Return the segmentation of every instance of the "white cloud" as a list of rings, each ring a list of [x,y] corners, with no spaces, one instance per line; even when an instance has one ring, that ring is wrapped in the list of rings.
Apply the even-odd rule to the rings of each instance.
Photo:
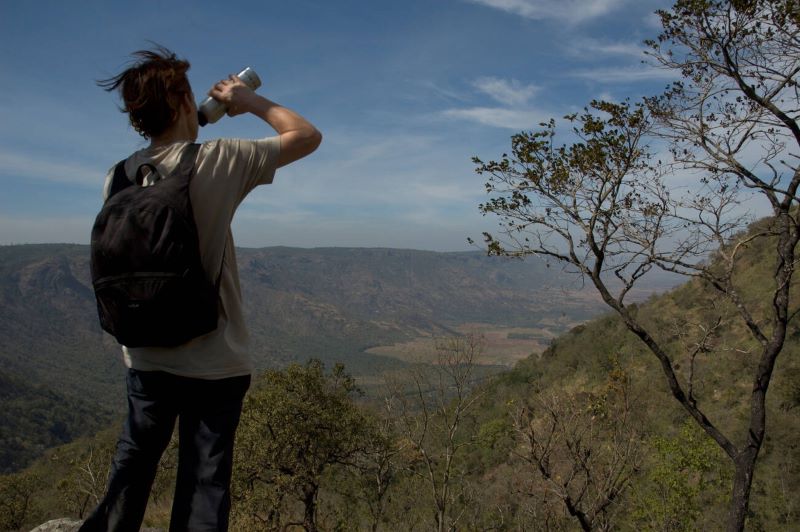
[[[618,103],[618,101],[614,94],[608,91],[603,91],[597,95],[595,99],[601,101],[611,102],[614,103]]]
[[[478,90],[488,95],[492,98],[500,103],[511,106],[524,105],[539,91],[539,87],[535,85],[525,85],[515,79],[508,80],[492,77],[480,77],[472,83]]]
[[[503,106],[476,106],[464,108],[451,108],[440,112],[440,116],[448,119],[465,120],[488,126],[516,130],[536,128],[540,123],[549,119],[549,114],[545,113],[531,105],[530,101],[540,90],[539,86],[531,84],[525,84],[515,79],[505,79],[486,76],[475,79],[472,84],[476,90],[488,96]]]
[[[544,19],[555,19],[561,21],[578,23],[607,14],[627,2],[629,0],[469,0],[474,3],[480,4],[527,18],[539,20]]]
[[[249,195],[236,215],[234,233],[239,245],[367,246],[411,247],[425,249],[466,249],[466,237],[481,234],[483,219],[476,206],[484,199],[483,178],[475,174],[468,149],[451,143],[449,138],[428,134],[373,134],[348,128],[326,130],[326,140],[319,152],[297,164],[279,170],[273,185],[258,188]]]
[[[644,18],[642,23],[645,28],[661,31],[663,28],[660,17],[656,12],[652,12],[647,14]]]
[[[644,54],[645,48],[641,45],[637,43],[621,42],[613,42],[609,43],[595,42],[594,46],[591,49],[596,52],[609,55],[623,55],[644,58]]]
[[[479,178],[473,174],[469,153],[443,153],[446,148],[440,147],[441,159],[435,160],[426,153],[415,158],[414,153],[404,152],[406,162],[378,161],[354,165],[349,163],[328,160],[325,168],[308,165],[298,170],[296,177],[279,172],[273,185],[256,188],[245,201],[242,207],[250,213],[263,212],[263,216],[284,218],[299,221],[319,216],[321,211],[325,217],[333,210],[345,218],[352,209],[354,213],[382,211],[388,219],[398,213],[433,207],[442,210],[467,205],[476,205],[483,193]],[[470,183],[467,177],[472,177],[475,181]]]
[[[548,115],[534,110],[522,110],[506,108],[492,107],[475,107],[464,109],[449,109],[442,112],[443,117],[467,120],[494,127],[518,130],[523,129],[531,129],[537,127],[539,123],[543,122],[549,119]]]

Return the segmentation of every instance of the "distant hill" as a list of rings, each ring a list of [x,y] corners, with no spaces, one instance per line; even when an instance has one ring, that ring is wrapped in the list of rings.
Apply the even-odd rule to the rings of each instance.
[[[447,332],[454,325],[467,322],[479,322],[512,325],[534,324],[566,314],[574,319],[585,320],[602,309],[594,296],[583,290],[559,271],[547,267],[544,263],[490,258],[478,252],[448,253],[390,249],[330,248],[313,249],[269,248],[239,251],[239,262],[248,321],[261,363],[306,359],[309,355],[329,360],[341,357],[355,373],[360,373],[364,358],[348,359],[369,347],[408,339],[421,335]]]
[[[533,326],[566,316],[573,321],[582,321],[604,310],[594,295],[561,272],[541,262],[490,258],[479,252],[444,253],[391,249],[335,248],[303,249],[281,247],[237,250],[246,314],[252,337],[257,368],[273,367],[314,357],[328,363],[343,362],[354,375],[371,375],[403,365],[400,361],[363,352],[370,347],[408,340],[418,336],[447,333],[452,326],[467,322]],[[118,344],[99,328],[89,274],[89,246],[53,244],[0,246],[0,371],[9,379],[58,394],[53,403],[103,405],[93,416],[68,421],[64,434],[80,434],[124,407],[122,367]],[[47,432],[46,425],[20,419],[20,425]],[[2,387],[9,386],[0,381],[0,409],[8,406]],[[6,470],[16,459],[0,461],[0,470]]]

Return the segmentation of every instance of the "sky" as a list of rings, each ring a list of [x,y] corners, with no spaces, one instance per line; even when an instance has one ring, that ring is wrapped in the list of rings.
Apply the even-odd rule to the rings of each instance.
[[[306,116],[324,134],[323,144],[313,155],[277,171],[274,183],[255,189],[240,207],[232,224],[237,246],[388,247],[446,251],[474,249],[466,240],[497,228],[497,220],[481,215],[477,206],[487,199],[483,177],[476,174],[471,158],[496,159],[509,150],[512,134],[581,109],[596,97],[616,101],[660,93],[673,75],[643,62],[643,40],[657,36],[660,25],[654,11],[670,4],[662,0],[315,0],[234,2],[182,1],[98,2],[26,1],[0,0],[0,183],[0,244],[58,242],[87,244],[94,218],[101,207],[103,178],[111,165],[147,145],[118,110],[119,98],[97,87],[94,80],[111,77],[127,67],[131,52],[160,43],[192,63],[188,77],[199,100],[215,81],[250,65],[264,82],[259,93]],[[274,134],[267,124],[252,116],[238,116],[201,128],[199,141],[222,137],[259,138]]]

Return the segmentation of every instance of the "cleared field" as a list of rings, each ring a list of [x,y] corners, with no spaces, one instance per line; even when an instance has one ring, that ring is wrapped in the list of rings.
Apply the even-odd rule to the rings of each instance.
[[[542,352],[554,337],[575,324],[560,321],[546,327],[503,327],[494,325],[475,323],[462,324],[454,328],[458,333],[480,335],[484,340],[484,348],[475,363],[483,365],[503,365],[511,367],[519,360]],[[410,363],[434,363],[437,359],[436,346],[444,337],[423,336],[407,342],[370,348],[366,352],[371,354],[393,357]]]

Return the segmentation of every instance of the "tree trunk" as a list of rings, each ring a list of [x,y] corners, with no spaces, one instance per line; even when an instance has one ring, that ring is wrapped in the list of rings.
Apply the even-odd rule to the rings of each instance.
[[[765,345],[756,373],[751,399],[750,421],[746,446],[734,457],[735,473],[728,527],[729,532],[743,532],[748,511],[750,494],[755,466],[766,433],[766,396],[774,369],[775,363],[785,344],[789,314],[790,285],[794,271],[795,251],[800,235],[797,227],[789,216],[787,204],[787,211],[778,214],[779,230],[779,240],[777,248],[778,263],[775,274],[776,289],[773,300],[773,320],[774,328],[769,342]]]
[[[303,526],[307,532],[317,532],[317,527],[315,519],[316,511],[316,498],[319,486],[309,485],[304,487],[303,492],[304,513]]]
[[[754,470],[760,447],[751,440],[750,444],[746,448],[735,460],[735,472],[731,502],[729,514],[728,532],[742,532],[745,527],[745,522],[748,514],[749,502]]]
[[[437,510],[436,518],[437,524],[437,532],[444,532],[445,528],[444,527],[445,523],[444,522],[445,517],[444,512],[442,509],[438,509],[440,510]]]
[[[569,514],[576,518],[579,522],[582,530],[587,531],[592,531],[592,524],[585,513],[579,510],[573,503],[570,497],[568,495],[563,499],[567,507]]]

